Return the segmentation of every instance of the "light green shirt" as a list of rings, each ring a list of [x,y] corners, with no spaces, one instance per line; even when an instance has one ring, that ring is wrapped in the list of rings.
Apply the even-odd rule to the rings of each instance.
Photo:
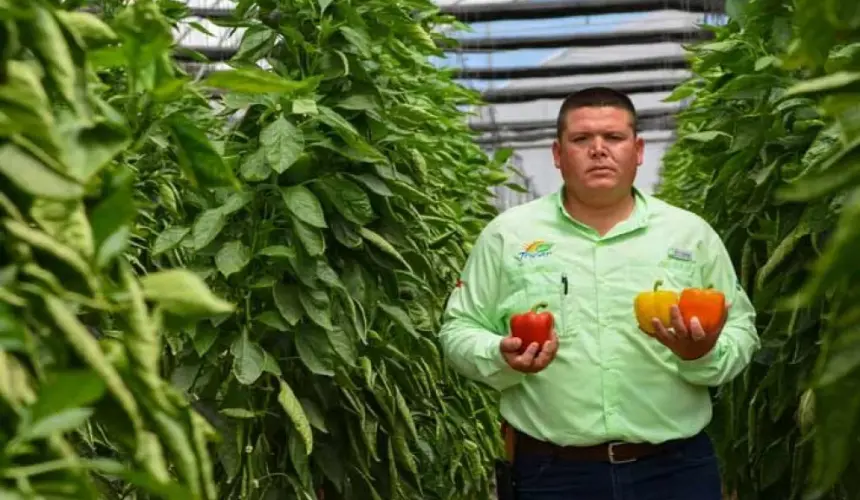
[[[656,442],[692,436],[706,427],[713,415],[708,387],[726,383],[742,371],[760,345],[754,322],[755,310],[738,281],[729,256],[718,234],[701,217],[634,190],[636,202],[633,214],[602,237],[596,231],[572,219],[563,208],[561,191],[507,210],[489,223],[477,240],[461,276],[461,283],[450,295],[439,337],[448,363],[465,376],[501,391],[500,414],[514,427],[534,437],[562,445],[589,445],[611,441]],[[636,294],[650,290],[659,278],[667,289],[713,286],[723,292],[731,306],[728,320],[714,349],[699,360],[685,361],[638,329],[633,305]],[[540,302],[546,302],[555,319],[560,346],[555,359],[539,374],[523,374],[510,368],[499,353],[500,338],[509,334],[509,318]]]

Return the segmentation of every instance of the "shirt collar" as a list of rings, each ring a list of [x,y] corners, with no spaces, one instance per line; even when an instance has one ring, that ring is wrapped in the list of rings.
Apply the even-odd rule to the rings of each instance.
[[[647,226],[650,218],[650,210],[648,196],[633,185],[632,190],[635,204],[633,213],[603,237],[608,238],[632,231]],[[581,229],[584,229],[590,232],[595,232],[574,219],[569,215],[564,206],[564,184],[554,193],[555,204],[557,208],[568,222],[573,223]]]

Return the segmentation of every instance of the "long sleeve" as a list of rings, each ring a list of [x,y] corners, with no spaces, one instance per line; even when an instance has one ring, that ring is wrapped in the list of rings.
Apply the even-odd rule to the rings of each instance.
[[[439,336],[443,352],[449,364],[462,375],[475,381],[483,383],[501,392],[521,382],[526,375],[509,367],[502,356],[499,347],[500,341],[506,333],[506,328],[497,310],[501,280],[502,238],[495,230],[495,224],[490,223],[480,235],[466,263],[457,286],[449,298]]]
[[[714,288],[722,291],[726,296],[727,303],[731,304],[727,320],[719,339],[712,350],[701,358],[690,361],[679,360],[680,375],[689,382],[697,385],[718,386],[730,381],[744,370],[760,346],[760,341],[755,325],[755,310],[748,296],[741,286],[726,248],[716,232],[711,229],[703,249],[707,255],[703,269],[703,277],[706,283],[713,284]]]

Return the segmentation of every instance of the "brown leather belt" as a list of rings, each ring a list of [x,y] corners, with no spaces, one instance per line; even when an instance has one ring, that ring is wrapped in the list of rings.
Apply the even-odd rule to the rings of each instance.
[[[653,456],[663,453],[672,449],[674,445],[682,441],[671,441],[659,444],[635,443],[611,443],[582,447],[557,445],[536,439],[514,429],[517,452],[546,455],[552,455],[566,460],[577,461],[588,461],[607,462],[615,464],[633,462],[639,459]]]

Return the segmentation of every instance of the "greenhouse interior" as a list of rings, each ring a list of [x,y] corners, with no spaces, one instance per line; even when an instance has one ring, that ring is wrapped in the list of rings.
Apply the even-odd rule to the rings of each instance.
[[[860,2],[841,0],[0,0],[0,500],[557,500],[860,500],[860,354],[860,264],[860,227],[850,215],[860,202],[860,75]]]

